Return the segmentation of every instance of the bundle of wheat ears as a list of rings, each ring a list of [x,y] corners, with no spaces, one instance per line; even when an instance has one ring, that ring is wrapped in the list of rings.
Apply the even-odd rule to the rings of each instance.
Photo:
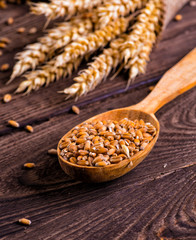
[[[98,50],[102,51],[100,55],[96,56],[93,61],[89,64],[87,69],[80,71],[78,76],[73,79],[75,83],[69,87],[59,92],[66,94],[66,98],[73,97],[78,97],[87,93],[92,90],[102,81],[106,79],[110,72],[114,69],[118,72],[123,68],[129,72],[129,78],[128,85],[139,74],[145,72],[150,53],[160,34],[171,19],[176,13],[188,0],[87,0],[51,0],[50,3],[35,3],[31,4],[31,12],[37,15],[44,14],[49,21],[60,17],[66,19],[61,23],[57,27],[49,30],[46,35],[38,39],[38,42],[26,46],[25,50],[16,55],[17,61],[13,69],[13,72],[9,81],[10,82],[15,78],[23,74],[28,70],[32,70],[24,74],[25,80],[21,82],[16,91],[18,93],[26,91],[27,94],[33,90],[38,90],[41,86],[45,86],[54,81],[71,75],[73,71],[77,69],[83,58],[87,58]]]

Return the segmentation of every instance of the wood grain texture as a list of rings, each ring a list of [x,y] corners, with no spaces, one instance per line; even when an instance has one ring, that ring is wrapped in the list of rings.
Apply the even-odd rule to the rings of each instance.
[[[134,170],[121,178],[107,183],[99,184],[87,184],[76,181],[64,174],[59,165],[56,157],[47,155],[47,149],[55,148],[61,136],[75,125],[96,114],[119,107],[124,107],[135,104],[140,101],[149,93],[147,80],[152,79],[151,83],[157,80],[165,71],[178,61],[196,45],[195,13],[196,9],[186,6],[181,12],[184,18],[180,23],[172,22],[166,31],[163,39],[151,55],[152,60],[148,66],[147,74],[137,79],[138,83],[144,82],[144,84],[125,93],[123,92],[126,85],[125,75],[121,74],[112,84],[108,81],[79,101],[81,112],[78,116],[68,111],[74,102],[70,100],[63,103],[63,96],[55,93],[64,87],[65,81],[60,81],[27,96],[18,95],[8,104],[0,104],[0,111],[1,131],[3,135],[0,139],[0,167],[1,171],[0,182],[0,239],[7,240],[14,239],[57,240],[64,239],[68,240],[79,239],[97,240],[101,239],[142,240],[164,239],[191,240],[196,239],[196,115],[195,88],[178,97],[158,111],[156,115],[160,122],[161,130],[158,142],[148,157]],[[0,63],[9,62],[13,64],[14,53],[22,49],[25,44],[35,40],[41,33],[42,24],[39,19],[29,18],[27,7],[11,6],[5,11],[0,10],[0,29],[2,34],[16,40],[12,42],[12,49],[6,49],[4,55],[0,59]],[[7,127],[5,123],[8,118],[13,118],[23,123],[33,123],[34,133],[29,133],[21,129],[12,129]],[[23,42],[15,35],[14,29],[20,26],[30,27],[35,26],[40,29],[36,35],[24,37]],[[1,96],[15,88],[19,80],[9,86],[4,85],[11,72],[0,73]],[[2,15],[4,19],[13,14],[16,19],[16,25],[12,25],[13,31],[3,23]],[[25,227],[17,224],[17,220],[23,217],[29,218],[32,222],[31,226]],[[27,171],[22,167],[25,162],[36,162],[36,168]],[[69,79],[66,84],[70,84],[72,79]]]

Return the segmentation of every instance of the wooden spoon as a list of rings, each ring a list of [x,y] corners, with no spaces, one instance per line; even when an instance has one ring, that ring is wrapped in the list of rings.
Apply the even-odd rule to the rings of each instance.
[[[117,164],[113,164],[103,167],[96,167],[82,166],[70,163],[71,162],[67,161],[60,156],[60,151],[59,144],[61,143],[62,139],[59,142],[57,149],[58,156],[59,162],[62,168],[66,173],[72,177],[79,179],[86,182],[105,182],[119,177],[125,174],[137,166],[150,152],[157,141],[160,129],[159,123],[157,119],[154,114],[157,110],[170,101],[179,95],[188,90],[196,85],[196,48],[186,56],[184,58],[168,71],[163,76],[154,89],[144,100],[137,104],[129,107],[123,108],[118,109],[106,112],[95,116],[84,122],[90,122],[93,120],[114,120],[119,121],[124,118],[127,118],[131,120],[142,119],[146,122],[152,123],[157,129],[157,133],[154,139],[149,143],[145,149],[139,152],[129,159],[126,159]],[[71,130],[64,136],[65,137],[69,134]]]

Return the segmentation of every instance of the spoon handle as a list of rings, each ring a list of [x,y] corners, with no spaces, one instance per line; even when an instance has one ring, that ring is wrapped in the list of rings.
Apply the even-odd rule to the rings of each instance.
[[[134,104],[134,109],[138,109],[148,113],[154,113],[158,110],[164,105],[172,100],[179,95],[187,91],[195,86],[196,86],[196,48],[195,48],[174,66],[166,72],[153,90],[146,98],[139,103],[135,105]]]

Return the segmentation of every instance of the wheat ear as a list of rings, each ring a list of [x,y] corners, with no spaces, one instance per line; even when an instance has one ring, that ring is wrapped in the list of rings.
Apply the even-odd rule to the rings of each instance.
[[[41,37],[37,43],[27,45],[26,50],[17,54],[16,57],[18,61],[13,68],[13,72],[8,83],[10,83],[15,77],[19,76],[29,69],[34,69],[40,64],[46,61],[47,59],[52,57],[57,49],[62,48],[70,42],[77,39],[80,36],[86,35],[88,33],[93,30],[93,25],[91,19],[87,18],[78,17],[73,19],[69,22],[65,22],[58,25],[59,26],[48,31],[48,33],[43,37]]]
[[[41,86],[52,81],[56,76],[56,80],[57,80],[64,75],[64,71],[67,72],[67,64],[73,63],[79,58],[83,58],[87,54],[91,54],[99,48],[105,46],[106,44],[117,36],[126,31],[129,24],[130,18],[121,18],[117,20],[119,21],[112,22],[101,30],[97,30],[93,33],[91,33],[86,36],[78,38],[77,40],[69,44],[65,47],[64,52],[53,59],[44,67],[38,71],[31,72],[25,76],[28,80],[28,89],[32,89],[37,90]],[[18,86],[17,92],[23,91],[25,85],[23,82]],[[30,83],[34,86],[30,87]],[[27,81],[24,82],[27,84]]]
[[[74,70],[76,70],[80,64],[82,60],[82,58],[79,58],[72,62],[68,62],[66,65],[66,68],[64,68],[58,67],[58,68],[46,65],[40,70],[32,71],[29,73],[25,75],[25,77],[27,80],[22,81],[16,90],[15,93],[25,92],[25,94],[27,94],[31,92],[33,90],[37,90],[41,87],[45,85],[46,87],[49,83],[53,82],[63,76],[63,77],[70,76]],[[50,70],[50,71],[47,70],[51,69]]]
[[[97,8],[97,14],[99,19],[97,23],[97,28],[101,28],[105,26],[110,22],[122,16],[126,16],[127,15],[131,12],[133,12],[137,9],[139,9],[146,5],[147,0],[106,0],[103,5],[102,5]]]
[[[153,45],[156,41],[156,34],[158,34],[160,30],[160,20],[162,16],[162,6],[160,0],[150,0],[147,4],[145,8],[141,10],[141,14],[137,18],[136,22],[133,26],[133,30],[129,33],[127,39],[124,43],[120,48],[122,60],[124,61],[124,68],[129,70],[129,77],[128,86],[130,81],[136,77],[140,73],[144,73],[146,66],[147,62],[149,59],[149,55],[152,49]]]
[[[121,55],[123,58],[125,65],[129,60],[130,59],[134,57],[140,49],[141,46],[147,41],[150,36],[151,32],[157,32],[158,30],[159,22],[161,18],[161,12],[162,14],[160,0],[150,0],[146,5],[146,6],[137,17],[136,19],[136,23],[132,26],[132,30],[128,35],[127,39],[121,47],[120,50],[122,53]]]
[[[31,10],[31,12],[37,15],[39,15],[44,14],[49,20],[54,19],[60,17],[66,16],[67,20],[68,19],[77,14],[80,12],[84,12],[86,10],[90,10],[94,7],[99,5],[102,4],[103,0],[51,0],[49,4],[47,3],[32,3]]]
[[[133,26],[133,30],[128,34],[124,35],[123,42],[120,38],[118,45],[114,43],[119,40],[118,39],[113,42],[111,42],[109,50],[104,50],[103,54],[96,58],[95,61],[90,64],[89,68],[83,71],[79,76],[73,79],[78,83],[76,83],[62,91],[64,93],[69,97],[75,96],[78,97],[85,94],[89,91],[94,89],[103,79],[107,77],[111,70],[111,69],[116,67],[120,62],[124,61],[123,65],[125,69],[129,69],[129,76],[131,80],[134,76],[135,78],[138,73],[145,71],[145,67],[147,63],[153,44],[156,40],[156,34],[155,34],[159,20],[160,14],[159,9],[159,0],[154,1],[150,0],[146,6],[138,16],[136,22]],[[150,8],[152,16],[148,15],[149,14],[145,15],[145,12],[149,12]],[[144,19],[146,24],[141,24]]]
[[[102,81],[108,76],[112,69],[114,69],[118,66],[120,61],[119,50],[120,45],[125,41],[125,38],[122,34],[121,38],[116,39],[111,42],[111,47],[107,49],[104,49],[103,53],[96,57],[94,61],[90,63],[88,68],[82,71],[78,77],[74,78],[75,83],[68,88],[66,88],[62,91],[60,92],[68,95],[66,99],[73,96],[78,97],[82,95],[84,95],[88,92],[92,90]]]
[[[119,18],[118,21],[112,22],[103,28],[87,35],[88,36],[81,37],[79,38],[75,41],[66,46],[63,53],[57,56],[54,61],[55,66],[64,66],[62,65],[67,63],[65,62],[72,61],[75,59],[80,56],[84,56],[87,54],[91,53],[91,54],[98,49],[105,46],[105,45],[117,36],[121,34],[126,31],[127,27],[128,27],[130,18]]]

